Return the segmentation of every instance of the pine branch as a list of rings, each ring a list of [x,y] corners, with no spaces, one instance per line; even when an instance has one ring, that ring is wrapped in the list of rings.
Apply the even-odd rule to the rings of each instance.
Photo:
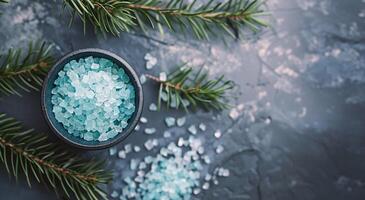
[[[173,107],[179,108],[181,105],[188,112],[188,105],[191,104],[195,107],[200,106],[206,109],[212,109],[220,110],[225,109],[229,107],[227,100],[227,91],[234,89],[234,83],[228,80],[224,80],[224,76],[223,75],[214,80],[208,80],[208,74],[201,69],[195,73],[191,67],[187,67],[183,66],[174,72],[168,75],[166,80],[162,80],[159,78],[148,74],[145,76],[152,80],[159,83],[160,85],[158,100],[158,107],[160,107],[162,100],[167,102],[168,106],[174,105]]]
[[[0,0],[0,3],[9,3],[9,0]]]
[[[36,133],[32,130],[24,130],[19,122],[0,113],[0,160],[4,165],[9,174],[13,174],[16,180],[21,172],[24,174],[30,187],[31,185],[30,180],[33,178],[47,185],[51,185],[54,191],[60,192],[69,199],[72,197],[82,200],[87,199],[97,200],[102,199],[107,199],[106,193],[98,187],[98,184],[105,184],[110,180],[111,176],[108,172],[104,171],[102,162],[98,162],[91,160],[84,160],[69,152],[64,148],[59,145],[47,142],[47,135]]]
[[[268,14],[261,10],[262,0],[228,0],[224,3],[216,3],[212,0],[199,6],[195,6],[196,0],[189,4],[184,0],[169,0],[165,2],[160,0],[64,0],[65,5],[72,9],[73,15],[77,14],[83,21],[85,25],[88,21],[98,30],[104,33],[111,33],[118,36],[123,31],[128,32],[138,27],[145,31],[149,28],[158,28],[162,34],[164,25],[172,31],[180,32],[182,31],[191,30],[198,39],[208,39],[212,35],[216,36],[219,29],[224,31],[235,37],[234,31],[238,30],[242,27],[246,26],[255,31],[259,30],[263,26],[268,26],[265,22],[260,19],[261,16]],[[73,17],[70,22],[72,23]]]
[[[0,94],[8,95],[15,94],[21,96],[19,92],[21,90],[28,92],[31,90],[38,90],[42,85],[43,78],[53,63],[53,59],[50,53],[52,46],[43,42],[30,42],[27,50],[23,54],[22,49],[11,49],[4,55],[0,55]]]

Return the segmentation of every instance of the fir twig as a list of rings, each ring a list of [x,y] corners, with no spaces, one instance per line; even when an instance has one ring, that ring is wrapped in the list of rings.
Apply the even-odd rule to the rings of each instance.
[[[8,3],[10,1],[8,0],[0,0],[0,3]]]
[[[140,27],[142,30],[146,31],[148,27],[159,29],[163,33],[162,25],[173,31],[179,32],[188,29],[192,30],[196,37],[200,39],[208,39],[212,35],[217,35],[216,29],[221,29],[235,37],[234,32],[245,25],[255,31],[259,30],[263,26],[268,25],[259,18],[267,13],[261,10],[262,0],[228,0],[224,3],[218,3],[213,0],[203,4],[195,6],[196,0],[189,4],[184,0],[169,0],[165,1],[157,0],[106,0],[102,1],[98,0],[64,0],[65,5],[71,8],[74,17],[76,13],[85,23],[89,22],[98,30],[104,33],[111,33],[118,36],[121,31],[129,32],[136,27]],[[70,22],[72,23],[73,17]]]
[[[212,109],[220,110],[228,108],[229,106],[227,99],[227,92],[234,88],[234,83],[228,80],[224,80],[224,76],[223,75],[215,79],[209,80],[207,72],[203,72],[202,67],[198,72],[194,72],[192,68],[183,66],[174,72],[168,75],[166,80],[161,80],[160,78],[147,74],[145,75],[152,80],[160,84],[158,99],[158,108],[161,104],[161,101],[166,101],[168,106],[172,106],[178,108],[181,106],[188,112],[188,105],[191,104],[195,107],[200,106],[206,109]]]
[[[50,53],[52,46],[44,42],[36,41],[38,42],[30,42],[27,50],[23,53],[22,49],[12,49],[8,50],[7,54],[0,55],[0,95],[3,94],[7,95],[14,94],[21,96],[19,92],[20,89],[28,92],[31,90],[38,90],[42,84],[43,78],[53,63],[53,59]]]
[[[80,200],[89,199],[96,200],[103,199],[107,199],[106,194],[99,188],[98,184],[105,184],[110,180],[111,175],[103,169],[103,163],[91,160],[84,160],[73,154],[66,151],[66,149],[57,144],[49,143],[46,135],[37,133],[32,130],[24,130],[19,122],[0,113],[0,160],[4,165],[9,174],[13,174],[16,180],[21,172],[25,175],[28,185],[31,186],[31,178],[35,179],[39,182],[49,185],[57,192],[61,192],[69,199],[73,197]]]

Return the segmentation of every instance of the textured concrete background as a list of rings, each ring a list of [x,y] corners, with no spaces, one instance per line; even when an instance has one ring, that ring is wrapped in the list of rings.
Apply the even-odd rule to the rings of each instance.
[[[197,66],[204,64],[209,70],[212,76],[224,74],[238,83],[240,96],[233,102],[240,115],[234,119],[229,117],[230,110],[220,113],[208,113],[200,112],[188,115],[188,123],[204,122],[209,127],[202,137],[213,163],[203,169],[209,172],[219,165],[231,170],[231,176],[220,180],[219,185],[213,186],[196,197],[198,199],[259,199],[279,200],[339,199],[365,200],[365,15],[365,0],[267,0],[267,8],[273,12],[272,29],[268,29],[247,41],[230,41],[225,45],[218,41],[202,42],[175,34],[167,34],[163,37],[153,32],[148,38],[138,34],[122,34],[120,38],[96,36],[90,27],[84,36],[79,21],[69,30],[67,17],[60,13],[60,2],[49,1],[13,0],[9,7],[1,8],[2,14],[0,22],[0,39],[1,49],[25,46],[30,39],[43,39],[56,43],[56,55],[60,56],[72,50],[87,47],[97,47],[113,51],[123,57],[140,73],[145,73],[143,57],[147,52],[158,58],[158,63],[151,73],[156,74],[161,71],[167,71],[180,62],[189,62]],[[20,98],[13,96],[0,99],[0,112],[6,112],[24,122],[27,127],[33,127],[40,131],[50,132],[41,114],[40,93],[32,93]],[[16,184],[1,167],[0,176],[0,199],[56,199],[53,193],[36,184],[29,190],[23,179]],[[163,111],[157,116],[145,109],[143,115],[149,119],[149,125],[158,128],[159,133],[166,129],[162,122],[165,116],[181,116],[186,114],[181,111]],[[109,165],[116,170],[116,180],[108,186],[108,191],[120,188],[122,182],[119,178],[127,171],[127,161],[109,157]],[[141,145],[148,137],[138,131],[117,147],[128,143]],[[145,84],[146,107],[155,100],[156,87],[152,84]],[[218,155],[214,153],[214,147],[221,143],[225,148],[224,152]],[[168,140],[173,140],[186,132],[184,128],[175,128],[176,135]],[[219,128],[224,132],[220,140],[214,139],[213,132]],[[154,134],[162,143],[167,142],[160,134]],[[94,153],[100,156],[109,155],[105,150]],[[144,156],[146,152],[134,157]]]

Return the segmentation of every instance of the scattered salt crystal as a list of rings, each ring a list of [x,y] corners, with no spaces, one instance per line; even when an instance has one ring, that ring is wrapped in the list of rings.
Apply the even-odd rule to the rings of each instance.
[[[206,155],[202,157],[203,161],[207,164],[210,164],[211,162],[211,161],[208,155]]]
[[[117,151],[116,147],[113,147],[109,149],[109,155],[112,156],[116,154],[117,152]]]
[[[271,117],[267,117],[265,120],[265,124],[270,124],[272,120]]]
[[[224,169],[223,173],[222,171],[222,176],[224,177],[228,177],[230,175],[230,171],[228,169]]]
[[[141,117],[140,120],[141,123],[147,123],[148,122],[147,118],[143,117]]]
[[[126,144],[124,147],[124,149],[127,154],[131,152],[132,150],[132,145],[130,144]]]
[[[204,148],[205,147],[201,146],[197,148],[199,149],[196,151],[200,154],[203,154],[204,152]]]
[[[141,170],[146,168],[147,166],[145,162],[141,162],[139,165],[139,169]]]
[[[231,109],[231,110],[229,114],[230,118],[234,120],[237,119],[240,114],[236,108],[235,108]]]
[[[134,129],[135,131],[139,131],[140,130],[140,126],[141,125],[137,124]]]
[[[164,131],[163,136],[164,138],[168,138],[171,137],[171,132],[167,131]]]
[[[178,140],[177,144],[180,148],[181,147],[185,144],[185,141],[181,136]]]
[[[202,189],[207,190],[208,190],[210,186],[209,182],[205,182],[202,186]]]
[[[175,125],[175,121],[176,121],[174,117],[166,117],[165,120],[165,125],[166,123],[167,127],[171,127]]]
[[[203,131],[206,131],[206,125],[202,123],[199,124],[199,129]]]
[[[141,148],[140,147],[136,145],[135,147],[134,145],[134,151],[136,152],[140,152],[141,150]]]
[[[153,149],[154,147],[153,141],[150,139],[148,140],[144,143],[144,147],[147,148],[145,149],[149,151]]]
[[[126,158],[126,152],[123,150],[122,150],[118,152],[118,156],[121,160],[122,159]]]
[[[157,105],[155,103],[151,103],[149,106],[149,110],[152,111],[157,111]]]
[[[177,121],[177,126],[181,127],[182,126],[184,125],[186,121],[186,117],[180,117],[182,118],[178,118]]]
[[[113,191],[111,194],[112,199],[113,198],[117,198],[119,195],[117,191]]]
[[[155,133],[156,131],[156,129],[154,128],[145,128],[144,133],[150,135]]]
[[[214,179],[213,182],[215,185],[218,185],[219,183],[217,179]]]
[[[141,84],[144,84],[146,81],[147,80],[145,75],[143,73],[140,77],[140,80]]]
[[[198,188],[194,188],[193,193],[195,195],[197,195],[202,191]]]
[[[158,140],[157,139],[153,139],[152,142],[152,143],[154,146],[158,146]]]
[[[165,72],[161,72],[159,75],[160,82],[161,81],[166,81],[167,79],[167,74]]]
[[[222,134],[221,130],[219,129],[215,131],[214,135],[216,138],[220,138]]]
[[[153,57],[151,54],[147,53],[144,57],[144,58],[147,62],[146,63],[146,69],[152,69],[157,63],[157,58]]]
[[[195,125],[191,125],[188,129],[189,132],[194,135],[197,134],[197,129]]]
[[[216,149],[216,153],[219,154],[223,152],[224,151],[224,147],[222,145],[218,145]]]
[[[212,178],[212,174],[211,176],[208,172],[208,175],[207,173],[204,179],[206,181],[210,181]]]
[[[135,159],[131,159],[130,162],[130,168],[131,170],[135,170],[136,169],[138,165],[138,161]]]

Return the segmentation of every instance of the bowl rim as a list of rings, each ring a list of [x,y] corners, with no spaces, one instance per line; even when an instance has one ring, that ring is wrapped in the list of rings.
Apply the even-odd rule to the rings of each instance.
[[[52,131],[58,138],[74,147],[89,150],[96,150],[108,148],[117,144],[121,142],[127,138],[133,131],[139,120],[141,116],[143,108],[143,90],[138,76],[134,69],[122,58],[113,52],[97,48],[86,48],[82,49],[75,50],[65,55],[58,60],[52,67],[47,74],[43,82],[41,97],[41,103],[42,111],[47,122]],[[64,134],[55,127],[53,123],[49,118],[50,111],[46,108],[46,90],[50,87],[48,83],[50,77],[53,73],[57,72],[58,66],[62,64],[66,60],[73,56],[84,53],[97,53],[105,55],[113,58],[122,64],[123,69],[128,71],[131,75],[130,78],[134,79],[136,95],[138,99],[138,104],[136,107],[135,115],[130,124],[129,128],[122,134],[119,133],[116,137],[119,137],[107,143],[95,144],[82,144],[72,140],[64,135]]]

